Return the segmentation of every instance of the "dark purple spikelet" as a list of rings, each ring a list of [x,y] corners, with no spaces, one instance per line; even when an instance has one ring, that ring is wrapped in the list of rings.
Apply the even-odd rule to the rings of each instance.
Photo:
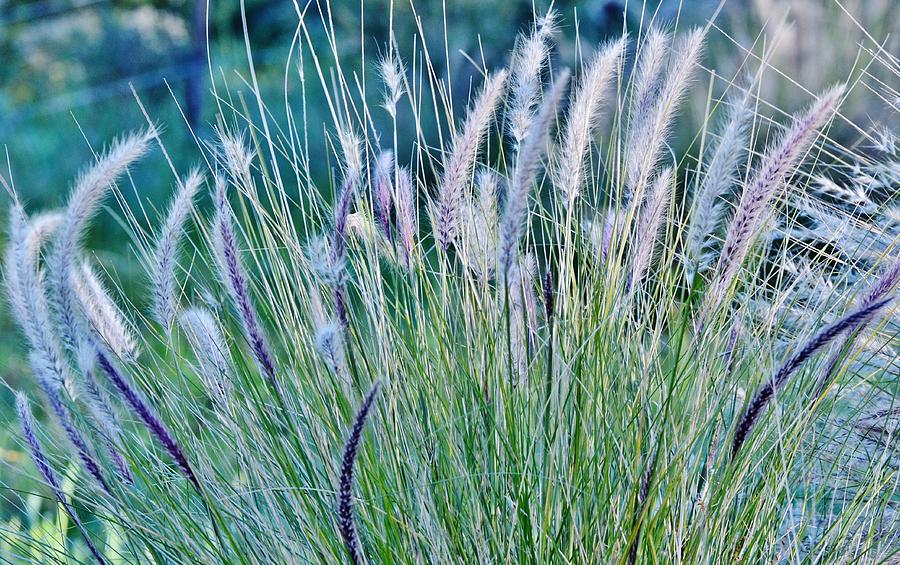
[[[275,364],[252,301],[248,281],[240,261],[233,224],[233,213],[227,200],[224,180],[217,176],[215,196],[217,210],[215,232],[218,255],[233,302],[239,313],[243,328],[254,357],[268,380],[274,384],[276,376]]]
[[[357,189],[358,177],[355,172],[349,172],[344,180],[342,188],[335,205],[334,214],[334,221],[332,237],[332,260],[335,270],[343,275],[346,259],[346,248],[347,222]],[[335,310],[342,327],[346,328],[348,324],[344,280],[342,275],[335,282],[333,291],[335,304]]]
[[[543,284],[543,295],[546,318],[548,323],[551,321],[554,313],[555,303],[555,298],[551,271],[548,269],[544,277]]]
[[[388,241],[392,241],[391,219],[393,187],[393,180],[394,168],[393,153],[390,151],[385,151],[379,157],[376,165],[374,177],[374,214],[377,222]]]
[[[757,392],[747,405],[744,413],[737,427],[732,445],[732,459],[734,459],[757,421],[760,415],[774,395],[800,367],[818,351],[829,344],[842,333],[849,330],[864,327],[877,312],[894,299],[892,297],[875,302],[848,315],[823,329],[811,339],[782,365],[772,378]]]
[[[883,298],[897,283],[900,278],[900,260],[896,260],[892,265],[879,279],[862,301],[861,306],[866,307]],[[819,377],[814,398],[818,398],[824,391],[830,382],[836,368],[841,358],[841,354],[851,342],[852,337],[848,335],[844,339],[840,346],[833,352]],[[849,332],[853,332],[856,328],[850,328]]]
[[[54,494],[76,525],[90,551],[99,564],[105,565],[106,561],[87,533],[80,520],[64,495],[57,477],[51,466],[39,441],[34,431],[34,420],[26,397],[21,393],[16,393],[16,406],[24,437],[34,463],[45,482],[49,485]]]
[[[636,560],[641,531],[640,519],[650,491],[650,487],[654,477],[658,454],[658,449],[654,454],[643,474],[638,495],[638,499],[636,507],[635,518],[638,530],[629,551],[628,558],[628,564],[633,565]]]
[[[52,412],[65,433],[66,437],[76,450],[84,468],[97,482],[108,495],[112,492],[101,471],[100,467],[91,450],[73,422],[71,412],[62,399],[57,388],[46,378],[40,368],[35,366],[35,372],[40,387],[47,398]]]
[[[181,471],[197,490],[201,490],[199,482],[180,447],[166,426],[160,421],[140,395],[127,381],[106,355],[106,354],[98,350],[98,364],[127,403],[143,422],[175,462]]]
[[[348,553],[350,562],[354,565],[359,564],[359,549],[354,524],[352,494],[354,467],[363,428],[379,388],[380,383],[376,382],[366,397],[356,416],[351,433],[345,445],[342,461],[339,491],[339,504],[338,511],[339,529]]]

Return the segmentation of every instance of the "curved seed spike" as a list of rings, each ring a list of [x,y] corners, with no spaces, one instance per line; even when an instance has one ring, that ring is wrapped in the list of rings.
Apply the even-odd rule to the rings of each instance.
[[[737,426],[732,446],[732,458],[735,458],[758,420],[762,412],[767,406],[775,394],[801,366],[818,351],[830,343],[841,334],[850,329],[863,327],[869,323],[875,314],[894,299],[890,297],[866,306],[848,315],[820,331],[782,365],[772,378],[759,390],[747,404],[744,413]]]
[[[354,565],[360,563],[358,542],[355,531],[352,502],[352,493],[354,466],[363,429],[380,384],[376,382],[366,397],[356,416],[351,433],[345,445],[342,461],[339,492],[339,499],[338,516],[340,532],[349,556],[350,562]]]

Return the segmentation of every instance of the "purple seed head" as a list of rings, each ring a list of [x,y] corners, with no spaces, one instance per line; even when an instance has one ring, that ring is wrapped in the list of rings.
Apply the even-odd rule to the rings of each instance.
[[[25,440],[32,458],[39,472],[69,516],[73,519],[91,553],[101,565],[105,565],[106,561],[90,538],[77,515],[63,493],[58,479],[52,468],[44,450],[36,436],[34,419],[26,398],[20,391],[16,396],[16,407]]]
[[[360,563],[358,542],[354,525],[352,494],[354,467],[363,428],[379,388],[380,383],[376,382],[366,397],[356,416],[351,433],[345,445],[342,461],[339,491],[339,504],[338,511],[339,529],[349,556],[350,562],[354,565]]]

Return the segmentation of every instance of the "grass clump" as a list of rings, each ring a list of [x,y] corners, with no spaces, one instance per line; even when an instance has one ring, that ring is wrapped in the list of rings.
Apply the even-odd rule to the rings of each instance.
[[[858,179],[895,178],[897,154],[884,150],[873,159],[827,137],[848,86],[830,88],[793,117],[770,117],[754,93],[755,78],[734,80],[691,137],[706,141],[700,159],[673,156],[667,147],[693,83],[710,78],[701,65],[708,28],[676,32],[652,26],[639,36],[602,43],[571,70],[552,51],[561,18],[551,12],[516,42],[509,70],[479,68],[470,106],[458,116],[424,50],[405,62],[393,42],[377,67],[384,87],[367,89],[339,67],[319,84],[334,111],[325,147],[310,148],[296,131],[322,126],[297,120],[288,106],[284,130],[259,98],[255,124],[245,111],[220,115],[216,138],[198,148],[206,167],[185,173],[159,230],[125,210],[137,253],[147,266],[150,313],[117,304],[79,243],[83,230],[123,172],[162,137],[157,128],[125,136],[80,175],[65,211],[28,218],[13,190],[5,282],[40,388],[68,443],[41,443],[25,397],[18,402],[26,442],[42,475],[99,562],[649,562],[890,561],[898,551],[894,394],[878,380],[889,375],[897,262],[890,194]],[[63,493],[56,475],[70,450],[80,461],[74,494]],[[314,185],[314,168],[334,158],[331,191]],[[398,138],[399,120],[412,120],[420,137],[408,144]],[[426,113],[436,118],[447,135],[426,140]],[[8,543],[26,553],[43,541],[23,535]],[[845,186],[818,181],[852,167]],[[858,197],[854,208],[831,197],[843,190]],[[197,204],[204,191],[211,195],[212,213]]]

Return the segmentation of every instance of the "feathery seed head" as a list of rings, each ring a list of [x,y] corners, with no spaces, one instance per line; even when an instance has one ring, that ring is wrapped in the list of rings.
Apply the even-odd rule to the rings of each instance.
[[[531,124],[517,155],[515,168],[507,197],[500,230],[499,257],[501,271],[506,275],[512,266],[519,243],[526,227],[531,189],[535,182],[541,161],[547,147],[547,137],[556,117],[558,107],[568,87],[569,71],[564,69],[558,76],[547,95],[538,114]]]
[[[567,205],[574,203],[580,193],[584,174],[584,161],[590,147],[591,136],[599,121],[600,110],[604,102],[604,98],[615,78],[625,52],[628,41],[626,35],[619,39],[602,46],[586,69],[574,96],[567,120],[560,153],[560,160],[556,183],[563,194]]]
[[[539,104],[542,84],[542,72],[548,61],[551,45],[552,37],[556,29],[556,13],[552,11],[537,19],[530,35],[526,37],[520,36],[517,40],[517,45],[513,53],[510,66],[511,84],[510,89],[509,124],[510,134],[517,146],[524,140],[535,110]]]
[[[793,125],[772,144],[761,160],[752,178],[745,187],[740,202],[730,226],[718,261],[716,277],[707,295],[706,317],[717,308],[747,255],[754,237],[768,217],[772,202],[787,177],[796,169],[805,153],[811,146],[819,130],[831,116],[844,91],[844,86],[840,85],[826,92],[809,109],[794,119]]]
[[[131,325],[126,319],[107,291],[88,261],[84,260],[69,277],[73,282],[73,289],[83,316],[105,346],[121,359],[135,360],[139,352],[137,343]]]
[[[158,236],[153,267],[150,271],[152,288],[153,312],[157,322],[168,332],[171,328],[177,310],[179,287],[176,276],[178,257],[178,244],[184,230],[184,226],[193,209],[195,195],[205,179],[199,169],[194,169],[185,178],[180,180],[177,193],[170,205],[166,218]]]
[[[374,179],[374,203],[375,217],[385,236],[390,240],[392,239],[391,224],[391,217],[394,186],[394,165],[393,152],[388,150],[381,153],[376,164]]]
[[[231,389],[231,369],[233,365],[227,343],[222,334],[219,324],[210,311],[202,307],[190,307],[180,313],[178,317],[178,321],[196,355],[197,362],[196,369],[210,395],[221,403],[227,402]]]
[[[412,255],[418,230],[418,217],[413,184],[409,170],[405,167],[399,167],[397,171],[396,184],[396,201],[395,205],[397,226],[399,239],[398,243],[401,259],[410,271],[412,266]]]
[[[459,229],[460,209],[465,191],[470,184],[472,172],[475,166],[479,149],[491,123],[495,110],[502,95],[507,75],[507,70],[501,70],[486,78],[484,86],[469,111],[462,129],[454,136],[451,148],[444,160],[444,169],[440,183],[436,202],[431,203],[430,211],[435,239],[442,250],[446,251],[453,242]]]

